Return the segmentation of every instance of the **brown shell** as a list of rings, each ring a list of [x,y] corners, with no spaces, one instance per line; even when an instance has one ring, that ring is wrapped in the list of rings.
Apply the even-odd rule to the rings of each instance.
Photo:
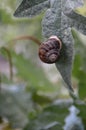
[[[56,62],[57,61],[60,54],[61,44],[60,40],[55,36],[50,37],[46,42],[45,42],[40,45],[39,50],[39,56],[42,62],[43,61],[45,63],[51,64]]]

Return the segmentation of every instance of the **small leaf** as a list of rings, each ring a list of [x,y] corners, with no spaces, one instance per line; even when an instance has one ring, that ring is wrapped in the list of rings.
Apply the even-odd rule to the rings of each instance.
[[[48,8],[49,4],[49,1],[47,0],[23,0],[22,2],[16,10],[14,14],[14,16],[19,17],[31,17],[38,14],[43,10],[46,8]]]

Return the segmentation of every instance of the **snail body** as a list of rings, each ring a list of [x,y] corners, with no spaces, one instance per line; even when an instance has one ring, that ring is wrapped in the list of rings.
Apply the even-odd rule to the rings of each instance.
[[[48,40],[40,45],[39,50],[39,56],[42,62],[43,61],[45,63],[51,64],[56,62],[58,59],[60,55],[60,51],[62,46],[62,44],[60,40],[60,39],[57,38],[57,36],[51,36]]]

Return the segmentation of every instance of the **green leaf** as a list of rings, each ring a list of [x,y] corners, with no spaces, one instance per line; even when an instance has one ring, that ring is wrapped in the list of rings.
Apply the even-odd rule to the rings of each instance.
[[[84,103],[77,103],[75,106],[77,107],[79,111],[78,115],[82,120],[84,127],[85,130],[86,128],[86,115],[85,117],[86,113],[86,104]]]
[[[38,115],[36,119],[30,121],[27,126],[26,126],[24,130],[29,130],[27,129],[34,130],[60,130],[64,129],[62,128],[64,124],[64,120],[68,113],[68,108],[70,105],[70,103],[68,102],[62,101],[64,102],[59,101],[58,102],[57,104],[53,104],[47,107]]]
[[[73,74],[78,80],[79,93],[79,97],[84,100],[86,99],[86,73],[85,69],[86,61],[86,54],[85,56],[86,50],[86,46],[84,45],[82,40],[81,40],[79,35],[81,35],[79,33],[74,30],[73,31],[73,36],[75,40],[75,44],[76,42],[75,46],[76,52],[74,63]]]
[[[72,38],[70,27],[72,27],[74,23],[72,20],[65,16],[66,15],[68,16],[66,13],[69,12],[67,13],[71,13],[70,12],[71,8],[73,8],[77,7],[82,6],[83,2],[78,0],[79,1],[70,1],[68,0],[66,3],[66,5],[63,0],[62,2],[59,0],[60,1],[55,0],[52,5],[52,2],[51,4],[51,8],[47,10],[47,13],[46,11],[45,16],[42,23],[43,31],[43,35],[46,37],[50,37],[52,35],[56,35],[61,39],[62,43],[62,49],[61,51],[59,60],[56,62],[56,66],[60,73],[61,73],[62,77],[70,90],[72,90],[71,77],[72,66],[73,60],[73,52],[74,54],[73,49],[74,51],[73,44],[73,36]],[[82,22],[85,21],[84,22],[86,21],[84,17],[82,16],[82,18],[81,18]],[[86,32],[84,27],[85,27],[83,24],[83,32]],[[79,31],[80,29],[81,31],[81,26],[76,25],[78,26],[76,27],[80,27]],[[65,9],[65,5],[68,8],[68,10]],[[79,20],[76,19],[76,17],[73,18],[77,21],[79,21]],[[80,25],[83,23],[80,22]],[[82,19],[83,17],[84,20],[83,21]],[[64,11],[63,12],[63,13],[60,12]],[[79,16],[78,13],[77,15]],[[70,14],[69,15],[70,18]]]
[[[40,90],[48,90],[52,91],[53,90],[52,83],[50,83],[50,82],[45,75],[41,67],[40,67],[35,64],[32,64],[34,63],[30,61],[32,60],[25,59],[23,55],[21,54],[17,54],[14,52],[12,52],[12,56],[14,60],[14,63],[12,63],[16,66],[17,70],[17,75],[22,79],[27,82],[29,86],[36,87],[40,88]]]
[[[36,90],[33,90],[32,93],[32,99],[35,104],[42,105],[48,104],[52,102],[52,98],[51,100],[48,96],[43,95],[39,95]]]
[[[62,13],[60,12],[62,12],[62,8],[63,2],[61,2],[61,0],[56,0],[52,3],[51,4],[51,8],[46,11],[48,12],[46,12],[43,20],[42,23],[43,34],[46,38],[51,36],[52,35],[56,35],[62,42],[62,47],[59,60],[56,62],[56,66],[59,71],[61,74],[63,79],[67,85],[68,89],[73,91],[71,81],[71,73],[72,69],[73,53],[73,39],[71,33],[69,19]]]
[[[32,109],[32,102],[30,101],[31,95],[25,91],[22,87],[23,86],[9,86],[11,87],[3,88],[1,92],[0,90],[0,116],[4,118],[7,118],[10,123],[13,126],[11,127],[21,128],[25,126],[27,124],[28,120],[28,114]]]
[[[14,14],[14,16],[19,17],[31,17],[38,14],[43,10],[46,8],[48,8],[49,4],[49,1],[47,0],[23,0],[22,2],[17,9]]]

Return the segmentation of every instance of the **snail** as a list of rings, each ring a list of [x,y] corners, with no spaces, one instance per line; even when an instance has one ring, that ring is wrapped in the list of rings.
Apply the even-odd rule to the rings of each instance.
[[[58,59],[60,55],[60,51],[62,47],[62,44],[59,38],[56,37],[58,36],[51,36],[48,40],[40,45],[39,50],[39,57],[41,60],[42,61],[45,63],[51,64],[56,62]]]

